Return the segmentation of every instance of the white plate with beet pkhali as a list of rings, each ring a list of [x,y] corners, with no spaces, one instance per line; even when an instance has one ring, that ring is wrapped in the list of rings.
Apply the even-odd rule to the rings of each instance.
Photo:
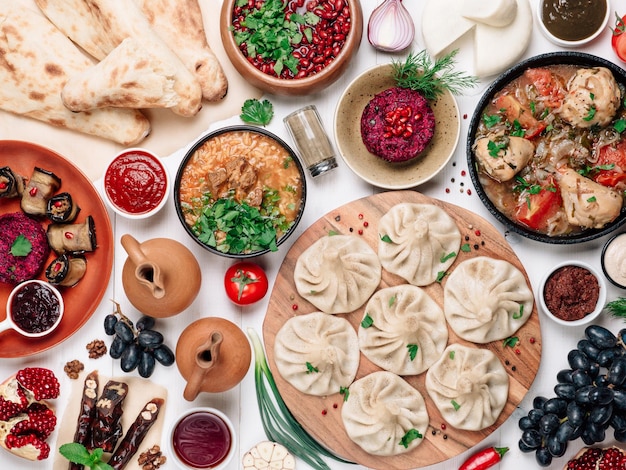
[[[372,185],[387,189],[408,189],[424,183],[436,176],[450,160],[457,146],[460,134],[460,118],[457,103],[451,92],[447,90],[436,99],[428,102],[435,116],[435,126],[433,138],[424,150],[414,158],[405,162],[389,162],[369,152],[363,142],[361,131],[361,117],[364,109],[375,95],[390,88],[397,86],[393,76],[393,64],[385,64],[372,67],[354,79],[348,86],[340,98],[335,113],[334,131],[338,152],[351,170],[358,176]]]

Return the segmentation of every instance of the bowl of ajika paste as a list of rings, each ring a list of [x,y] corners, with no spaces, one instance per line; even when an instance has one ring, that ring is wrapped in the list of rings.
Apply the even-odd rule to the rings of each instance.
[[[104,199],[112,210],[117,214],[130,219],[141,219],[149,217],[160,211],[167,201],[170,190],[170,182],[167,169],[155,154],[145,149],[139,148],[129,148],[117,154],[108,165],[104,173],[103,184]]]
[[[575,260],[562,262],[558,264],[544,276],[539,286],[537,295],[541,309],[546,315],[558,324],[569,326],[580,326],[591,322],[597,318],[603,310],[606,300],[607,290],[606,283],[598,270],[587,263]]]

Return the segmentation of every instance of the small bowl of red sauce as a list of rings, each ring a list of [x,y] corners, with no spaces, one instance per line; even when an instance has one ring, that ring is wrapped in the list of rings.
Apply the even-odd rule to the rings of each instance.
[[[580,261],[574,260],[560,263],[545,275],[539,286],[538,297],[541,308],[545,314],[557,323],[569,326],[579,326],[589,323],[598,317],[606,304],[607,289],[606,282],[598,270],[587,263]]]
[[[154,153],[142,148],[129,148],[116,155],[106,168],[103,180],[103,191],[108,204],[116,214],[129,218],[140,219],[154,215],[166,204],[171,186],[168,171],[161,161]]]
[[[171,430],[169,443],[171,448],[171,455],[179,468],[193,470],[201,470],[205,469],[220,470],[226,468],[236,452],[237,439],[234,427],[229,418],[222,412],[214,408],[204,407],[197,407],[188,410],[176,420]]]
[[[15,286],[8,297],[6,306],[7,318],[0,323],[0,332],[11,329],[26,337],[35,338],[42,337],[54,331],[61,322],[64,311],[64,302],[61,294],[55,287],[44,281],[38,280],[29,280]]]

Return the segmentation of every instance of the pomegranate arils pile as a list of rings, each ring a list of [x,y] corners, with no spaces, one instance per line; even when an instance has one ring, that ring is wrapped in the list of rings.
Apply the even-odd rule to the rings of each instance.
[[[35,400],[54,399],[58,397],[60,390],[59,381],[51,370],[43,368],[26,368],[19,371],[16,375],[16,379],[21,386],[32,393]]]
[[[604,448],[606,449],[596,448],[583,448],[573,459],[569,460],[566,466],[566,470],[626,470],[626,455],[623,450],[616,447]]]
[[[58,398],[60,390],[59,381],[51,370],[43,368],[24,368],[15,375],[0,385],[0,446],[4,447],[16,455],[31,460],[42,460],[49,456],[50,448],[46,441],[56,426],[57,418],[54,412],[44,400]]]

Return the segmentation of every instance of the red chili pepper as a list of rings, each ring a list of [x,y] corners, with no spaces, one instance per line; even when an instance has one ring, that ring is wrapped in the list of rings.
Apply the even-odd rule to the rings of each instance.
[[[489,447],[474,454],[465,461],[458,470],[486,470],[502,460],[502,458],[509,449],[508,447]]]

